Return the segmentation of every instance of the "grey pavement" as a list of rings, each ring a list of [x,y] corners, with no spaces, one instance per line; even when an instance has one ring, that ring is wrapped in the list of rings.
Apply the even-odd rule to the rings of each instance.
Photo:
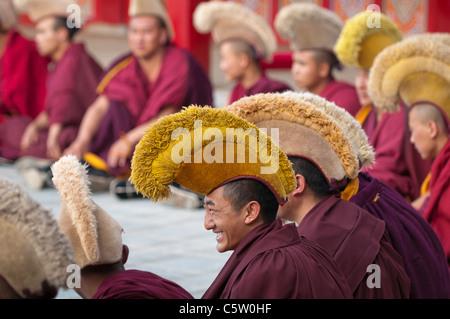
[[[130,253],[126,268],[149,271],[179,284],[196,298],[200,298],[213,281],[230,256],[231,252],[221,253],[217,252],[215,236],[211,231],[207,231],[203,225],[204,209],[181,209],[153,202],[148,199],[121,200],[108,193],[97,193],[92,195],[92,199],[101,207],[118,221],[124,227],[123,242],[130,248]],[[0,175],[24,187],[33,198],[57,217],[59,211],[60,199],[56,189],[50,188],[35,190],[28,188],[25,184],[22,177],[12,165],[0,164]],[[77,299],[81,298],[72,290],[60,290],[56,298],[61,299]]]

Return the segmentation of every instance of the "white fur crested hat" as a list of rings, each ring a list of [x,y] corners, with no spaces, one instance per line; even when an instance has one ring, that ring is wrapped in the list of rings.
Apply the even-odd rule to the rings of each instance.
[[[327,104],[327,108],[333,108],[331,102],[308,93],[289,94],[277,93],[270,93],[266,94],[258,94],[242,98],[228,106],[225,109],[261,128],[267,129],[267,134],[273,138],[274,128],[278,132],[279,144],[280,148],[286,155],[307,158],[319,168],[330,185],[330,189],[339,190],[346,186],[347,180],[355,178],[360,168],[356,148],[349,139],[343,128],[320,108],[315,105],[319,103]]]
[[[211,33],[214,41],[218,43],[226,40],[239,39],[244,40],[251,44],[266,61],[271,61],[273,55],[277,48],[277,43],[275,35],[272,29],[263,17],[241,4],[229,1],[213,1],[209,2],[202,2],[196,8],[193,15],[193,20],[194,26],[199,33]]]
[[[36,22],[48,16],[54,16],[69,17],[72,12],[69,6],[78,4],[73,0],[29,0],[27,1],[16,1],[23,11],[27,13],[30,19],[34,22]]]
[[[275,18],[274,25],[279,35],[285,39],[289,40],[292,50],[297,51],[305,49],[326,49],[332,51],[336,41],[344,24],[341,19],[336,13],[312,3],[293,3],[280,9]]]
[[[23,189],[18,185],[0,176],[0,277],[3,277],[14,291],[23,298],[54,298],[60,288],[66,288],[66,281],[68,276],[67,267],[75,263],[74,254],[67,238],[59,229],[56,221],[50,212],[44,208],[37,202]]]
[[[161,19],[164,23],[167,28],[169,35],[170,39],[174,38],[175,34],[172,22],[167,12],[162,0],[130,0],[129,3],[128,13],[129,17],[141,15],[150,15],[155,16]]]
[[[450,115],[450,36],[443,34],[428,34],[414,35],[386,48],[376,58],[369,76],[368,87],[370,96],[376,107],[391,112],[398,110],[398,103],[400,99],[410,106],[419,101],[429,101],[440,107]]]
[[[123,230],[121,225],[94,202],[90,197],[89,183],[85,165],[82,165],[75,156],[65,156],[52,165],[53,181],[61,197],[61,207],[58,219],[59,226],[69,239],[75,254],[75,258],[78,265],[82,268],[89,265],[96,265],[116,263],[122,258],[122,234]]]

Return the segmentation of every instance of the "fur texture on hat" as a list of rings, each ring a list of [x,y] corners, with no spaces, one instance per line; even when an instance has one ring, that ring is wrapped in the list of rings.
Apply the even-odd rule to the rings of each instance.
[[[292,50],[297,51],[305,49],[327,49],[332,51],[335,43],[343,26],[343,22],[337,14],[329,10],[312,3],[293,3],[282,8],[277,14],[274,23],[276,29],[280,36],[290,41]]]
[[[305,95],[300,93],[298,95],[277,93],[271,94],[259,94],[242,98],[226,107],[226,109],[261,128],[279,128],[280,147],[287,155],[303,157],[315,163],[322,172],[331,186],[336,189],[343,187],[347,179],[353,179],[359,173],[359,165],[356,153],[346,135],[336,121],[313,104],[318,102],[329,103],[328,101],[315,99],[309,94]]]
[[[175,34],[172,22],[161,0],[130,0],[129,3],[128,13],[129,17],[141,15],[150,15],[158,17],[164,21],[168,31],[169,38],[172,39],[174,38]]]
[[[227,40],[240,39],[249,42],[265,60],[271,61],[273,55],[277,48],[277,44],[275,35],[272,29],[262,17],[243,5],[229,1],[212,1],[210,2],[202,2],[197,6],[193,15],[193,22],[197,31],[201,33],[212,33],[213,40],[218,43]]]
[[[351,142],[353,151],[357,154],[362,167],[369,167],[375,164],[375,151],[373,147],[370,143],[367,136],[360,123],[349,113],[344,109],[338,106],[334,103],[314,94],[307,92],[304,93],[289,91],[282,93],[284,95],[306,101],[318,108],[326,114],[334,119],[346,136],[349,141]]]
[[[441,107],[449,114],[450,110],[450,47],[441,40],[432,36],[422,35],[408,38],[383,50],[376,58],[369,76],[368,86],[369,94],[376,107],[386,111],[393,112],[398,110],[398,102],[401,98],[407,105],[411,105],[418,101],[429,101]]]
[[[341,62],[346,65],[351,66],[356,66],[362,69],[366,69],[370,68],[376,55],[389,45],[402,40],[403,36],[396,24],[387,16],[379,12],[375,12],[367,10],[359,13],[347,20],[338,38],[334,47],[334,51]],[[379,26],[375,25],[369,28],[369,23],[373,17],[379,18]]]
[[[19,295],[25,298],[37,298],[49,293],[43,289],[50,286],[54,291],[54,298],[59,288],[65,288],[66,280],[68,276],[67,267],[75,263],[74,254],[68,240],[59,229],[56,221],[48,210],[44,209],[40,204],[30,197],[28,193],[18,185],[0,176],[0,254],[0,274]]]
[[[1,30],[8,30],[16,24],[18,20],[17,8],[13,5],[12,0],[4,0],[0,1],[0,24]]]
[[[73,0],[28,0],[24,7],[30,18],[34,23],[48,16],[55,16],[68,17],[72,13],[67,10],[69,5],[78,4]]]
[[[119,261],[122,256],[122,234],[123,230],[119,223],[96,204],[90,197],[89,182],[86,170],[86,166],[81,164],[75,156],[65,156],[52,165],[53,181],[61,197],[61,207],[58,219],[59,226],[69,239],[75,254],[76,261],[81,268],[90,265],[112,264]]]
[[[208,107],[201,107],[193,105],[178,113],[162,117],[148,128],[140,142],[136,146],[131,165],[132,171],[130,179],[137,191],[150,198],[154,201],[167,198],[171,196],[169,185],[174,181],[195,192],[205,195],[232,180],[243,178],[249,178],[258,180],[265,184],[273,193],[281,206],[287,199],[287,195],[295,188],[295,176],[287,157],[268,137],[255,126],[225,110]],[[203,156],[208,148],[211,152],[211,146],[219,148],[214,148],[216,155],[220,153],[220,161],[210,161]],[[272,163],[277,163],[276,171],[265,173],[261,171]],[[177,150],[175,154],[180,155],[179,159],[174,159],[173,149],[183,145],[183,155]],[[203,136],[206,131],[220,133],[222,138],[209,136]],[[246,153],[240,159],[236,159],[241,145]],[[237,135],[227,135],[227,129],[233,129]],[[180,139],[176,133],[187,133]],[[251,161],[251,155],[256,155],[256,161]],[[246,132],[250,132],[250,136],[246,139]],[[254,140],[255,144],[251,143],[251,136]],[[234,158],[229,159],[231,153]]]

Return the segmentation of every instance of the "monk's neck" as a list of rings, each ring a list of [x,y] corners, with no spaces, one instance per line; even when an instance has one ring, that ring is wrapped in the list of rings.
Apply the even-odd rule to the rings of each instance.
[[[262,75],[262,71],[256,68],[252,68],[243,73],[245,74],[243,76],[239,81],[243,88],[247,90],[254,86],[261,78],[263,74]]]
[[[53,62],[57,62],[61,60],[70,46],[71,44],[71,42],[65,42],[60,44],[56,51],[52,53],[50,57]]]
[[[433,153],[432,158],[436,158],[445,146],[449,140],[449,138],[447,135],[443,134],[439,134],[438,138],[437,138],[435,150],[434,155]]]
[[[316,83],[315,85],[309,88],[308,89],[309,92],[318,95],[320,95],[325,88],[327,87],[331,80],[330,78],[325,78]]]
[[[305,216],[322,200],[311,195],[310,195],[303,197],[303,200],[298,203],[296,211],[296,217],[295,221],[298,224],[302,223],[301,222],[305,217]]]
[[[150,83],[151,83],[155,82],[158,77],[162,67],[164,57],[165,49],[160,49],[162,50],[159,50],[154,54],[150,56],[143,58],[138,58],[138,62],[145,74]]]

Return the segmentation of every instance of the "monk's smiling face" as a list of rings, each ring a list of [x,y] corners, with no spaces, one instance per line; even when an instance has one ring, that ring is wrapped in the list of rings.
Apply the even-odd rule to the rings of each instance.
[[[217,250],[220,252],[224,252],[230,250],[234,250],[239,243],[249,231],[248,227],[246,224],[246,207],[239,211],[234,210],[230,201],[224,197],[224,186],[218,188],[206,196],[205,196],[204,201],[206,212],[205,211],[204,225],[207,230],[211,230],[216,236],[217,244]]]
[[[168,41],[168,35],[167,31],[163,26],[161,21],[156,17],[145,15],[133,17],[130,19],[128,33],[128,40],[129,46],[133,54],[138,58],[147,58],[152,56],[164,47]]]

